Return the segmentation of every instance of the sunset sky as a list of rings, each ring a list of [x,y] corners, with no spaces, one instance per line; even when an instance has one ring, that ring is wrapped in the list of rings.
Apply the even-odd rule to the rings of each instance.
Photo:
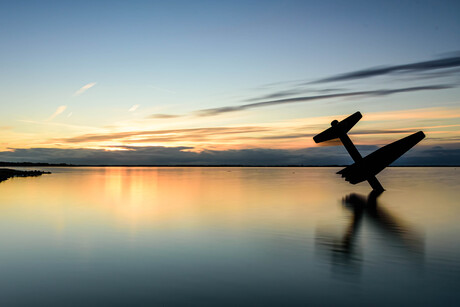
[[[336,164],[348,159],[341,147],[318,147],[311,138],[328,127],[333,119],[341,119],[359,110],[364,116],[349,135],[364,153],[422,129],[428,137],[404,161],[417,164],[460,164],[460,1],[285,1],[0,1],[0,161],[61,162],[99,164],[177,164],[185,163]]]

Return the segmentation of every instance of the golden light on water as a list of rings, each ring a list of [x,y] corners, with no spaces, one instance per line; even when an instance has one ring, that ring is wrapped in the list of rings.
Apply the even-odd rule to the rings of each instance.
[[[317,215],[327,215],[339,200],[330,198],[331,190],[342,190],[344,195],[351,188],[331,168],[199,168],[177,168],[107,167],[99,168],[54,169],[56,173],[35,178],[16,178],[0,184],[1,193],[0,197],[3,213],[13,215],[21,210],[29,211],[27,217],[40,216],[43,221],[55,225],[61,233],[68,227],[84,224],[90,227],[108,223],[131,229],[185,227],[193,225],[199,228],[211,223],[237,229],[239,224],[263,223],[260,215],[280,215],[276,223],[277,227],[300,227],[313,221]],[[417,194],[411,195],[396,191],[384,194],[382,201],[388,201],[390,206],[397,206],[397,202],[406,202],[411,205],[407,208],[417,208],[417,215],[423,216],[423,206],[430,206],[431,202],[420,197],[433,197],[423,193],[425,184],[437,184],[417,181]],[[381,176],[384,186],[391,184],[392,178],[385,175],[397,175],[401,168],[392,168],[383,172]],[[355,186],[365,194],[368,189],[367,183]],[[443,195],[449,200],[453,195]],[[316,212],[313,216],[308,212]],[[393,195],[398,201],[392,200]]]
[[[118,282],[137,283],[141,280],[154,281],[155,287],[165,284],[165,276],[173,276],[172,285],[175,290],[179,286],[187,289],[204,278],[210,287],[223,277],[235,284],[247,285],[246,278],[272,276],[278,288],[280,276],[288,282],[293,278],[305,278],[313,284],[339,282],[344,278],[360,283],[360,276],[377,269],[391,272],[389,281],[382,281],[382,274],[378,275],[379,282],[386,282],[386,292],[397,277],[412,278],[414,285],[420,278],[420,268],[436,266],[442,272],[446,261],[455,262],[460,251],[454,242],[460,229],[458,219],[460,208],[456,203],[460,186],[456,168],[388,168],[377,176],[387,190],[378,199],[377,207],[354,207],[343,200],[354,198],[365,200],[370,190],[367,183],[350,185],[335,174],[337,168],[186,167],[124,167],[60,168],[49,168],[54,173],[32,178],[14,178],[0,183],[0,240],[5,248],[0,257],[11,279],[18,278],[18,265],[27,273],[27,282],[45,275],[47,280],[36,280],[33,284],[58,280],[62,274],[71,280],[71,287],[86,287],[86,283],[74,283],[75,278],[95,279],[99,285],[98,291],[108,291],[115,296]],[[200,285],[193,291],[204,291]],[[300,294],[305,291],[303,282]]]

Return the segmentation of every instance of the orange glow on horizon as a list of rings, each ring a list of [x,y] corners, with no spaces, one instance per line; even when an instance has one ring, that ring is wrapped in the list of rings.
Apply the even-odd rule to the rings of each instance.
[[[29,134],[26,138],[15,132],[3,134],[4,142],[0,143],[3,151],[9,148],[55,148],[68,149],[83,148],[102,149],[111,151],[118,150],[127,150],[126,146],[139,147],[151,146],[172,147],[189,147],[188,151],[199,152],[205,150],[232,150],[258,148],[281,149],[298,149],[319,146],[312,141],[313,136],[327,128],[332,120],[345,118],[349,114],[316,117],[296,118],[290,120],[276,121],[254,124],[239,125],[217,126],[213,119],[204,118],[200,123],[195,119],[190,119],[190,126],[186,127],[186,120],[179,129],[172,120],[169,125],[165,119],[161,126],[153,127],[148,125],[144,126],[138,124],[130,127],[127,121],[118,127],[115,125],[109,128],[84,128],[85,133],[57,131],[58,135],[51,137],[47,134],[43,134],[43,139],[38,135]],[[422,129],[428,136],[424,143],[428,145],[450,143],[460,138],[460,107],[445,108],[441,107],[365,113],[362,120],[351,130],[350,135],[357,145],[381,145],[389,142],[402,135],[408,135]],[[429,135],[436,135],[436,139],[430,139]]]

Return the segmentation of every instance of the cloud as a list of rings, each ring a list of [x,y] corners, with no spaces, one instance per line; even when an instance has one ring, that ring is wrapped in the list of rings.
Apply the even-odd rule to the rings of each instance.
[[[181,117],[182,115],[165,114],[161,114],[157,113],[159,114],[153,114],[149,116],[148,117],[148,118],[157,119],[165,119]]]
[[[358,129],[354,131],[351,131],[347,134],[352,135],[367,135],[386,134],[394,134],[409,133],[413,133],[418,131],[421,129],[417,129],[413,128],[415,129],[388,129],[376,130],[378,129],[372,130],[362,130]]]
[[[139,131],[121,132],[101,134],[87,134],[74,137],[51,140],[66,143],[98,142],[110,141],[114,141],[132,138],[132,137],[136,138],[136,142],[148,142],[154,140],[156,141],[161,140],[165,141],[178,140],[186,141],[192,138],[199,139],[204,139],[209,136],[213,137],[218,136],[234,134],[240,134],[267,131],[268,128],[251,126],[246,127],[219,127],[199,128],[177,129],[159,130]]]
[[[95,149],[64,149],[46,148],[14,149],[10,151],[0,152],[0,160],[16,162],[25,161],[81,164],[92,165],[148,165],[291,165],[314,164],[342,164],[352,162],[343,148],[312,148],[300,150],[258,149],[228,150],[221,151],[209,150],[198,153],[188,151],[192,147],[137,147],[125,146],[122,150],[110,151]]]
[[[240,105],[232,105],[221,107],[198,110],[190,113],[192,115],[201,117],[218,115],[224,113],[239,111],[267,106],[291,103],[313,101],[338,98],[355,97],[368,97],[383,96],[407,92],[412,92],[428,90],[441,90],[456,87],[456,85],[443,84],[416,86],[390,89],[362,90],[357,89],[352,91],[348,91],[342,88],[299,88],[307,85],[339,81],[346,81],[397,73],[407,76],[411,73],[412,80],[431,78],[438,78],[448,76],[460,72],[460,54],[455,55],[434,60],[411,63],[407,64],[365,69],[337,75],[307,83],[300,83],[292,84],[296,81],[278,82],[266,85],[266,87],[277,86],[285,84],[291,84],[290,89],[283,89],[257,97],[249,98],[242,101]],[[147,118],[160,119],[176,118],[185,115],[161,114],[152,114]],[[314,92],[319,95],[315,95],[296,97],[291,97],[307,92]],[[453,84],[458,83],[454,81]]]
[[[85,85],[78,90],[72,95],[74,96],[78,96],[82,94],[88,90],[89,89],[96,85],[96,82],[91,82],[93,83],[89,83]]]
[[[295,95],[303,93],[313,93],[311,92],[324,93],[331,92],[344,91],[344,89],[336,88],[327,88],[323,89],[299,89],[283,90],[266,95],[259,97],[252,98],[244,100],[247,102],[270,99],[286,97]]]
[[[107,148],[107,146],[120,145],[193,146],[195,150],[212,149],[231,149],[252,148],[256,146],[267,148],[290,149],[313,145],[312,137],[327,128],[332,119],[342,120],[349,114],[336,114],[324,117],[311,117],[253,125],[167,129],[142,129],[126,131],[115,131],[111,130],[95,133],[90,130],[86,129],[87,132],[67,137],[52,138],[47,140],[48,144],[76,146],[96,146],[100,148]],[[456,119],[460,118],[460,108],[453,107],[449,108],[436,107],[428,108],[366,113],[363,120],[349,134],[356,136],[356,144],[385,144],[397,138],[397,134],[409,134],[422,130],[429,134],[428,142],[432,144],[446,142],[435,140],[431,137],[442,137],[451,142],[447,137],[458,137],[459,133],[457,128]],[[333,145],[329,143],[324,145]]]
[[[306,92],[306,90],[293,89],[291,90],[285,90],[276,92],[266,95],[259,97],[251,98],[246,100],[244,100],[248,102],[252,101],[269,99],[280,98],[295,95],[300,94]]]
[[[127,111],[132,112],[133,112],[138,109],[140,105],[139,104],[135,104],[137,105],[134,105]]]
[[[443,165],[447,166],[460,165],[460,148],[445,148],[441,146],[433,146],[435,147],[427,148],[422,147],[412,149],[395,162],[393,165]]]
[[[458,56],[444,58],[436,60],[426,61],[407,64],[365,69],[338,75],[318,80],[310,83],[321,83],[341,81],[346,81],[367,78],[395,73],[402,73],[425,72],[434,70],[454,68],[460,66],[460,56],[456,55]]]
[[[59,106],[56,110],[47,120],[47,121],[51,121],[53,119],[57,116],[65,111],[67,107],[66,105],[61,105],[63,106]]]
[[[388,130],[362,130],[356,129],[355,131],[351,131],[347,134],[352,135],[369,135],[388,134],[392,134],[413,133],[419,131],[419,129],[410,129]],[[261,136],[256,139],[270,139],[277,140],[288,139],[307,138],[311,138],[317,134],[315,133],[298,133],[296,134],[285,134],[266,136]],[[339,141],[336,145],[342,145]]]
[[[411,87],[392,89],[385,89],[366,91],[345,92],[341,93],[321,95],[299,97],[275,100],[270,100],[261,102],[232,106],[200,110],[195,112],[195,115],[200,116],[212,116],[224,113],[239,111],[268,106],[301,102],[322,100],[335,98],[354,97],[360,96],[364,97],[383,96],[395,94],[397,93],[412,92],[428,90],[440,90],[454,87],[450,85],[430,85],[426,86]]]
[[[0,152],[0,161],[25,162],[69,163],[87,165],[249,165],[343,165],[352,163],[351,158],[342,146],[334,147],[316,147],[297,150],[263,149],[223,150],[221,151],[209,150],[198,153],[188,151],[192,147],[160,147],[156,146],[150,147],[139,147],[125,146],[121,150],[109,151],[97,149],[68,149],[46,148],[14,149],[7,151]],[[446,149],[438,146],[430,148],[419,146],[410,151],[395,163],[395,165],[460,165],[460,148],[455,148]],[[377,146],[356,146],[364,156],[377,149]]]

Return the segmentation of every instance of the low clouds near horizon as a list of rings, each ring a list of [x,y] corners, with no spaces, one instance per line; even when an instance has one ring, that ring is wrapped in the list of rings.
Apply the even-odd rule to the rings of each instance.
[[[248,166],[255,165],[343,165],[352,163],[351,158],[342,146],[324,147],[316,147],[294,150],[272,149],[252,149],[230,150],[206,150],[198,153],[189,151],[192,147],[162,147],[158,146],[142,147],[125,146],[122,150],[80,149],[37,148],[23,149],[16,149],[0,152],[0,161],[17,162],[31,162],[64,163],[87,165],[188,165],[244,165]],[[438,146],[430,147],[420,146],[412,149],[393,164],[396,165],[460,165],[460,148],[445,148]],[[362,154],[367,155],[378,148],[375,146],[357,146]]]

